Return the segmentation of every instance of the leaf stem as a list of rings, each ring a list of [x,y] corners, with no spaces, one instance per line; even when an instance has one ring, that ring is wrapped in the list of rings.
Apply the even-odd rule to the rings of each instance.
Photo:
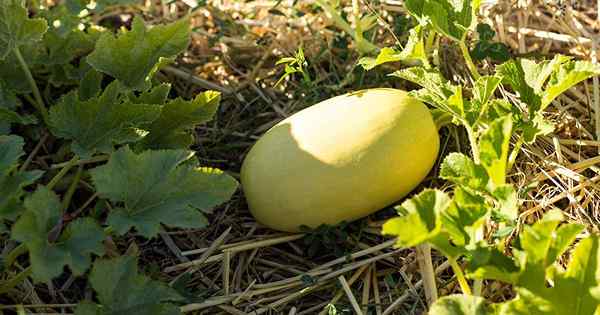
[[[478,146],[477,138],[475,134],[475,131],[470,127],[466,125],[465,124],[465,129],[466,129],[471,148],[472,153],[474,162],[478,164],[480,163],[480,154]]]
[[[449,263],[455,274],[459,284],[463,293],[467,295],[472,295],[472,292],[470,287],[468,283],[460,266],[459,266],[454,258],[449,258]]]
[[[48,112],[37,85],[28,66],[21,53],[17,46],[13,51],[19,63],[27,78],[27,80],[32,89],[36,102],[34,102],[34,106],[36,106],[41,115],[44,122],[48,123]]]
[[[7,292],[16,286],[28,277],[32,272],[32,268],[33,267],[29,266],[14,277],[12,279],[5,281],[4,282],[0,287],[0,294],[3,294]]]
[[[480,74],[479,74],[475,65],[470,55],[470,53],[466,44],[464,40],[462,40],[458,42],[458,43],[469,70],[473,78],[476,80],[480,78]]]
[[[63,178],[72,167],[76,164],[79,159],[78,155],[74,155],[72,159],[65,164],[65,165],[51,180],[47,185],[47,188],[51,190],[57,184],[59,180]]]
[[[518,139],[513,148],[509,157],[507,167],[506,169],[508,173],[510,171],[514,165],[514,164],[522,146],[524,142],[522,134]]]
[[[79,183],[83,169],[83,165],[79,165],[77,172],[63,199],[62,210],[65,211],[67,210],[70,203],[73,195]]]

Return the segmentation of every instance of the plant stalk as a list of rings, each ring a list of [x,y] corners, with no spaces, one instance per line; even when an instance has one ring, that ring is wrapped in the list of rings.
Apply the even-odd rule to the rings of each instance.
[[[470,55],[470,53],[466,44],[464,40],[458,42],[462,53],[465,60],[468,68],[472,76],[477,81],[480,77],[480,75]]]
[[[472,295],[472,292],[470,287],[468,283],[460,266],[459,266],[454,258],[449,258],[449,263],[455,274],[459,284],[463,293],[467,295]]]
[[[13,51],[20,65],[26,76],[28,82],[32,89],[36,102],[33,103],[34,105],[40,113],[45,123],[48,123],[48,112],[37,85],[28,66],[21,53],[18,47],[13,49]]]
[[[51,180],[47,185],[47,188],[51,190],[59,181],[59,180],[63,178],[73,166],[75,166],[79,159],[78,155],[74,155],[72,159],[69,161],[67,163]]]
[[[435,274],[431,257],[431,248],[429,244],[423,244],[416,246],[416,257],[419,268],[423,281],[423,286],[428,306],[430,306],[436,301],[438,297]]]
[[[516,142],[510,155],[509,156],[506,171],[510,173],[510,171],[514,165],[514,164],[522,146],[524,143],[523,136],[521,135]]]
[[[476,138],[475,132],[471,127],[467,126],[465,126],[470,144],[474,162],[477,164],[481,163],[480,162],[480,154],[478,146],[477,137]]]

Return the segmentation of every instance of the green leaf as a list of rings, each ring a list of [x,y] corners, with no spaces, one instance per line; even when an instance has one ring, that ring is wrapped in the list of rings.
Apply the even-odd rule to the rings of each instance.
[[[546,301],[546,307],[548,310],[547,314],[595,314],[598,310],[600,300],[593,296],[591,289],[598,286],[599,282],[598,263],[600,253],[598,250],[598,236],[594,236],[581,240],[575,249],[565,272],[557,272],[554,277],[552,287],[540,286],[527,282],[519,285],[524,286],[529,292]]]
[[[492,307],[488,305],[485,299],[481,297],[468,295],[448,295],[450,296],[445,296],[437,300],[431,307],[428,314],[443,315],[486,315],[497,314]]]
[[[514,91],[518,93],[520,100],[528,106],[530,112],[537,112],[541,107],[541,96],[534,89],[536,83],[531,81],[536,79],[535,75],[526,74],[524,69],[528,69],[528,71],[536,73],[536,69],[528,64],[533,62],[522,58],[520,61],[511,60],[496,67],[497,74],[503,77],[503,81],[511,86]]]
[[[481,162],[482,165],[487,171],[492,183],[497,186],[505,184],[506,168],[510,138],[512,134],[512,120],[510,116],[505,116],[505,117],[494,120],[480,138],[479,146]]]
[[[502,80],[502,78],[495,76],[482,76],[475,82],[473,90],[473,99],[477,102],[483,104],[487,104],[492,97],[497,88]]]
[[[87,62],[99,71],[106,73],[121,81],[128,88],[143,90],[149,78],[155,71],[160,61],[165,58],[173,58],[186,49],[189,43],[189,17],[170,24],[157,26],[147,30],[141,17],[135,16],[131,31],[124,31],[116,38],[108,33],[104,33],[97,42],[95,50],[87,57]]]
[[[520,235],[520,242],[524,255],[517,255],[521,261],[522,272],[519,279],[519,285],[535,293],[544,291],[545,287],[546,269],[555,262],[546,259],[554,240],[554,231],[563,218],[560,210],[547,212],[543,218],[532,226],[525,226]]]
[[[497,72],[504,77],[505,81],[510,84],[513,89],[518,92],[521,100],[528,105],[530,116],[534,117],[539,111],[543,110],[558,96],[580,82],[593,76],[600,74],[600,66],[591,63],[586,61],[574,61],[569,57],[561,55],[557,55],[551,60],[537,63],[533,60],[521,59],[517,61],[512,60],[497,67]]]
[[[171,84],[167,83],[162,83],[154,87],[137,95],[130,95],[129,98],[130,101],[135,104],[143,104],[162,105],[166,102],[171,89]]]
[[[0,57],[0,81],[3,81],[5,87],[17,93],[24,94],[32,92],[31,86],[28,82],[27,77],[22,69],[16,56],[11,53],[3,61]],[[30,68],[34,68],[40,65],[41,56],[43,56],[43,45],[32,43],[21,47],[20,51],[23,58]]]
[[[182,313],[174,303],[183,299],[175,290],[158,281],[154,281],[147,277],[138,273],[137,261],[134,257],[125,256],[109,260],[96,260],[89,278],[92,286],[97,293],[100,306],[89,302],[80,303],[75,310],[75,315],[109,315],[132,314],[157,315],[177,315]]]
[[[454,119],[464,120],[464,110],[462,110],[462,104],[455,102],[459,101],[455,95],[462,92],[461,87],[450,84],[436,69],[426,69],[422,67],[412,67],[400,70],[389,75],[398,77],[410,81],[423,87],[423,89],[416,91],[412,91],[410,94],[420,100],[435,107],[443,110],[452,115]],[[454,96],[455,101],[451,106],[449,103],[449,99]]]
[[[185,130],[190,129],[199,124],[209,121],[214,115],[218,107],[220,100],[220,93],[215,91],[208,91],[197,95],[195,99],[191,101],[186,101],[180,98],[171,101],[165,105],[158,119],[153,122],[149,129],[149,133],[144,138],[141,143],[143,147],[151,149],[170,149],[187,148],[193,143],[193,136]]]
[[[480,165],[476,164],[467,156],[461,153],[450,153],[444,160],[441,166],[440,173],[440,177],[453,182],[460,186],[478,191],[484,191],[489,181],[489,178],[485,169],[485,168]]]
[[[401,61],[406,62],[419,61],[424,67],[429,67],[428,57],[425,50],[425,46],[423,38],[422,25],[418,25],[410,30],[408,40],[402,51],[398,51],[392,48],[386,47],[380,50],[380,51],[376,58],[368,57],[364,57],[359,60],[359,64],[366,70],[370,70],[384,63]]]
[[[407,0],[405,3],[406,8],[414,17],[423,22],[427,20],[431,23],[435,30],[456,41],[462,41],[466,35],[467,31],[472,28],[476,20],[476,15],[480,4],[480,0],[451,1],[445,0]]]
[[[30,254],[30,262],[32,266],[33,276],[37,281],[48,281],[61,274],[64,266],[68,265],[73,273],[77,275],[84,274],[91,262],[91,254],[103,255],[104,249],[103,245],[104,233],[101,227],[91,218],[78,219],[69,224],[56,241],[49,241],[49,235],[60,221],[62,216],[60,199],[56,195],[45,187],[41,185],[32,196],[25,200],[26,211],[14,225],[12,231],[12,237],[26,245]]]
[[[454,197],[450,206],[441,214],[442,218],[443,229],[449,233],[453,243],[458,246],[465,246],[474,245],[477,232],[484,224],[489,212],[484,198],[474,193],[459,188],[454,189]]]
[[[542,109],[551,103],[558,96],[580,82],[587,79],[600,74],[600,66],[586,61],[568,61],[561,64],[560,67],[553,72],[549,80],[548,85],[542,96]]]
[[[160,115],[161,107],[152,105],[133,104],[125,100],[121,93],[121,89],[117,81],[113,81],[105,90],[101,96],[84,101],[80,100],[77,93],[72,92],[63,97],[58,104],[51,108],[49,121],[51,130],[58,137],[73,140],[72,150],[82,158],[88,158],[96,152],[110,153],[113,149],[113,144],[119,144],[137,140],[141,137],[140,130],[147,126]]]
[[[93,31],[85,32],[78,29],[73,29],[63,34],[52,28],[50,32],[49,30],[44,36],[43,43],[47,50],[47,54],[40,61],[47,65],[59,65],[69,63],[88,54],[93,51],[96,40],[99,34]]]
[[[27,10],[23,5],[21,0],[4,0],[0,2],[0,60],[4,59],[15,49],[29,43],[40,41],[48,28],[45,20],[40,18],[29,19]]]
[[[495,197],[499,207],[496,210],[495,214],[496,218],[502,218],[502,221],[512,223],[518,218],[519,210],[518,208],[519,204],[517,193],[512,185],[500,185],[493,190],[492,195]]]
[[[101,84],[102,84],[103,74],[93,69],[89,69],[84,75],[80,83],[78,93],[80,100],[85,101],[89,100],[89,99],[98,97],[102,91]]]
[[[495,35],[495,32],[489,24],[483,23],[479,23],[476,28],[479,38],[479,40],[485,41],[489,41],[492,40]]]
[[[502,281],[506,283],[513,284],[518,281],[520,269],[516,262],[506,256],[495,247],[485,246],[479,246],[469,252],[467,258],[468,263],[467,270],[467,276],[473,279],[492,279]]]
[[[21,202],[21,198],[24,193],[23,188],[28,185],[36,181],[44,172],[39,170],[23,172],[17,170],[18,161],[24,154],[23,148],[24,144],[24,140],[20,137],[12,135],[8,136],[0,136],[0,219],[7,219],[14,220],[23,209]]]
[[[428,189],[409,199],[403,202],[397,209],[401,216],[388,220],[383,226],[382,234],[397,236],[396,247],[412,247],[427,242],[433,243],[438,249],[443,250],[449,249],[447,253],[453,255],[455,251],[451,249],[447,239],[441,236],[442,230],[442,212],[446,210],[451,204],[451,199],[444,193],[438,190],[434,190]]]
[[[159,232],[160,223],[185,228],[197,228],[207,225],[207,220],[198,209],[205,212],[229,199],[237,187],[236,181],[231,177],[216,169],[196,167],[190,160],[194,154],[190,151],[175,150],[145,151],[139,154],[134,153],[127,147],[123,147],[111,155],[109,163],[91,170],[92,179],[100,195],[123,206],[115,209],[109,214],[108,222],[118,234],[123,234],[133,227],[144,237],[153,237]]]

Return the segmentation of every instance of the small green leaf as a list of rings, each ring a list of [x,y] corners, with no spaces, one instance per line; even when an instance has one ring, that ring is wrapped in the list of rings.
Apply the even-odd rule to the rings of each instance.
[[[24,140],[20,137],[12,135],[8,136],[0,136],[0,219],[9,219],[14,220],[23,209],[21,202],[21,198],[24,193],[23,188],[35,182],[44,172],[40,170],[30,171],[25,172],[17,170],[18,161],[24,154],[23,148],[24,144]]]
[[[495,35],[495,32],[489,24],[483,23],[479,23],[476,28],[479,38],[479,40],[485,41],[489,41],[492,40]]]
[[[435,29],[435,30],[456,41],[462,41],[466,35],[467,31],[472,28],[476,20],[476,15],[480,4],[480,0],[468,1],[429,0],[406,0],[405,5],[410,14],[423,23],[428,20]]]
[[[464,295],[448,295],[450,296],[445,296],[437,300],[431,307],[428,314],[443,315],[491,315],[496,313],[491,306],[489,306],[484,298],[478,296]]]
[[[473,92],[473,99],[478,102],[482,104],[486,104],[492,97],[497,88],[501,82],[502,78],[495,76],[482,76],[475,82]]]
[[[92,286],[97,293],[100,304],[96,305],[88,301],[80,303],[75,310],[75,315],[108,315],[131,314],[158,315],[177,315],[181,314],[179,307],[173,303],[184,300],[175,290],[158,281],[154,281],[143,275],[139,274],[136,259],[128,256],[107,260],[96,260],[89,278]]]
[[[376,58],[368,57],[364,57],[359,60],[359,64],[366,70],[370,70],[380,65],[385,63],[402,61],[404,62],[419,61],[424,67],[429,67],[428,57],[425,51],[425,47],[423,39],[422,28],[420,24],[410,30],[408,41],[401,52],[389,47],[382,48]]]
[[[155,72],[160,60],[166,58],[173,58],[186,49],[189,43],[189,18],[185,18],[173,23],[154,27],[148,30],[141,17],[135,16],[131,31],[124,31],[116,38],[108,33],[104,33],[97,42],[95,50],[87,57],[87,62],[99,71],[103,72],[121,81],[126,86],[132,89],[143,90],[151,74]]]
[[[478,191],[484,191],[489,181],[489,178],[485,169],[485,168],[480,165],[475,164],[469,157],[461,153],[450,153],[444,160],[441,166],[440,173],[440,177],[453,182],[460,186]]]
[[[164,106],[160,116],[150,126],[148,135],[144,137],[141,143],[142,146],[149,149],[170,149],[187,148],[192,144],[193,136],[185,130],[191,129],[197,125],[209,121],[213,117],[219,105],[220,99],[220,93],[215,91],[208,91],[197,95],[195,99],[191,101],[186,101],[180,98],[171,101]]]
[[[586,61],[568,61],[561,64],[560,67],[553,72],[549,80],[548,85],[542,96],[542,109],[551,103],[558,96],[580,82],[587,79],[600,74],[600,66]]]
[[[515,221],[518,217],[519,211],[518,207],[519,203],[517,193],[512,185],[502,185],[496,187],[492,193],[492,194],[496,199],[499,206],[496,210],[495,217],[501,217],[502,221],[511,223]]]
[[[89,69],[84,75],[80,83],[78,93],[79,91],[79,100],[86,101],[92,98],[98,97],[102,91],[101,85],[103,77],[103,74],[93,69]]]
[[[163,105],[167,100],[169,94],[171,90],[171,84],[167,83],[161,83],[161,84],[141,93],[137,96],[132,93],[129,97],[130,101],[135,104],[142,104]]]
[[[41,40],[48,27],[46,21],[40,18],[29,19],[27,10],[23,5],[21,0],[4,0],[0,2],[0,60],[4,59],[15,49],[27,44]]]
[[[492,183],[497,186],[505,184],[506,168],[510,138],[512,134],[512,119],[508,116],[494,120],[489,127],[482,135],[480,139],[479,146],[481,162],[482,165],[487,171]]]
[[[12,237],[26,245],[29,251],[34,278],[39,281],[48,281],[62,273],[63,266],[68,265],[73,273],[77,275],[84,274],[91,262],[91,254],[103,255],[104,251],[103,243],[104,233],[101,227],[91,218],[78,219],[69,224],[54,243],[49,241],[49,234],[61,220],[61,203],[57,196],[45,187],[41,185],[32,196],[25,200],[26,211],[14,225],[12,231]]]
[[[467,258],[468,263],[467,272],[467,276],[473,279],[492,279],[502,281],[506,283],[513,284],[517,283],[519,276],[520,269],[516,262],[506,256],[495,247],[483,246],[479,246],[468,253]]]
[[[454,191],[454,197],[450,206],[441,214],[442,218],[443,229],[449,233],[453,243],[458,246],[466,246],[475,244],[477,231],[483,226],[488,215],[489,211],[484,198],[476,194],[457,187]]]
[[[200,211],[207,213],[214,207],[229,199],[237,187],[237,182],[231,177],[216,169],[196,167],[191,159],[194,152],[182,150],[145,151],[139,154],[134,153],[126,146],[112,154],[108,163],[91,170],[92,179],[99,195],[123,206],[113,210],[109,215],[108,222],[118,234],[124,234],[133,227],[142,235],[149,238],[158,235],[161,223],[184,228],[198,228],[206,226],[207,221]]]
[[[411,247],[425,242],[434,237],[441,232],[441,212],[445,210],[450,204],[451,200],[445,193],[437,190],[425,190],[412,198],[405,201],[397,208],[400,213],[406,213],[405,215],[388,220],[383,226],[382,234],[398,236],[396,246],[401,247]]]
[[[73,140],[72,150],[82,158],[88,158],[96,152],[110,153],[113,149],[113,144],[120,144],[141,139],[140,128],[147,126],[159,116],[161,110],[159,106],[128,103],[121,93],[121,89],[117,81],[113,81],[105,90],[101,96],[83,101],[79,99],[77,93],[72,92],[64,96],[58,103],[50,109],[50,126],[52,133],[59,137]]]

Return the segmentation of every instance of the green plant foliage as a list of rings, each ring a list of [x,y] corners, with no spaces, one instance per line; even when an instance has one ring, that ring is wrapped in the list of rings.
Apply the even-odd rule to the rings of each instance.
[[[147,29],[141,17],[135,17],[133,23],[131,31],[125,31],[115,38],[112,34],[104,33],[97,42],[95,49],[87,58],[87,62],[99,71],[107,74],[121,81],[126,87],[139,90],[146,90],[148,77],[156,71],[160,61],[166,58],[173,58],[186,49],[189,43],[189,20],[185,18],[167,25],[156,26],[151,29]]]
[[[150,279],[138,273],[137,261],[134,257],[125,256],[109,260],[96,260],[89,279],[92,286],[97,293],[100,304],[89,302],[79,303],[74,315],[107,315],[130,314],[165,315],[173,315],[182,314],[174,303],[183,299],[175,290],[159,282]]]
[[[21,198],[24,194],[23,187],[31,184],[37,180],[44,172],[40,170],[28,171],[19,171],[17,168],[19,159],[24,153],[23,149],[24,141],[21,137],[12,135],[6,136],[0,135],[0,219],[14,219],[22,212]]]
[[[198,167],[190,160],[194,152],[183,150],[169,150],[147,151],[137,154],[125,147],[113,153],[107,164],[91,170],[92,179],[100,195],[116,203],[122,203],[122,207],[112,210],[106,222],[118,233],[122,234],[134,227],[138,233],[146,237],[156,237],[161,223],[173,226],[189,228],[199,228],[207,225],[207,220],[198,210],[208,212],[215,206],[229,199],[238,185],[234,179],[218,170]]]
[[[197,125],[211,120],[218,108],[220,100],[220,93],[211,91],[198,94],[194,100],[190,101],[186,101],[180,98],[171,101],[164,105],[160,115],[149,127],[149,132],[140,144],[146,148],[159,149],[169,149],[188,148],[193,142],[194,138],[187,130],[192,129]],[[158,89],[155,93],[160,95],[155,96],[151,94],[146,96],[142,95],[139,100],[156,98],[161,99],[163,91]]]
[[[22,0],[3,0],[0,4],[0,60],[4,59],[15,49],[32,42],[36,42],[41,40],[48,27],[45,20],[40,18],[36,18],[32,19],[28,17],[27,11],[22,5]]]
[[[142,131],[158,118],[161,112],[161,108],[153,105],[133,104],[127,101],[121,91],[120,81],[113,81],[104,91],[101,96],[89,99],[85,101],[80,100],[77,94],[73,92],[64,96],[57,105],[50,109],[50,123],[52,132],[58,137],[73,140],[72,148],[73,152],[83,158],[89,158],[96,152],[110,153],[113,149],[113,145],[136,141],[144,135]]]
[[[75,314],[181,314],[177,303],[192,301],[191,297],[182,298],[174,289],[138,274],[135,258],[126,257],[104,260],[104,241],[129,232],[136,237],[155,237],[163,224],[180,228],[199,228],[208,224],[205,214],[232,196],[238,183],[230,176],[219,170],[199,166],[192,151],[185,150],[195,142],[194,127],[213,118],[220,102],[220,93],[208,90],[189,100],[180,97],[170,100],[171,85],[152,80],[160,66],[172,61],[188,47],[190,30],[189,17],[166,25],[146,26],[141,17],[135,17],[131,30],[112,35],[112,31],[93,25],[96,15],[109,6],[131,4],[133,0],[69,0],[52,3],[47,7],[27,8],[22,0],[0,1],[0,233],[19,245],[2,257],[0,291],[5,294],[30,277],[35,283],[52,281],[61,275],[82,276],[94,265],[88,282],[97,293],[98,304],[88,301],[79,304]],[[79,208],[90,196],[99,199],[94,205]]]
[[[480,4],[480,0],[470,1],[424,0],[407,0],[405,3],[406,9],[418,20],[431,23],[434,29],[444,35],[457,41],[462,41],[467,34],[467,30],[471,28],[476,19],[476,13]]]
[[[25,200],[26,211],[15,224],[12,230],[12,237],[26,245],[30,254],[30,261],[33,268],[33,276],[39,281],[48,281],[62,273],[63,266],[68,265],[73,273],[78,274],[85,273],[91,262],[90,254],[102,255],[104,251],[102,243],[104,235],[101,227],[91,218],[82,218],[68,224],[64,230],[60,231],[61,205],[58,196],[44,186],[40,186],[35,193]],[[52,233],[57,236],[49,235]]]
[[[488,57],[495,61],[502,62],[508,61],[511,56],[508,48],[505,44],[497,42],[493,42],[492,40],[495,35],[495,31],[491,27],[490,25],[483,23],[479,23],[476,28],[479,38],[474,47],[470,52],[475,60],[482,60]]]

